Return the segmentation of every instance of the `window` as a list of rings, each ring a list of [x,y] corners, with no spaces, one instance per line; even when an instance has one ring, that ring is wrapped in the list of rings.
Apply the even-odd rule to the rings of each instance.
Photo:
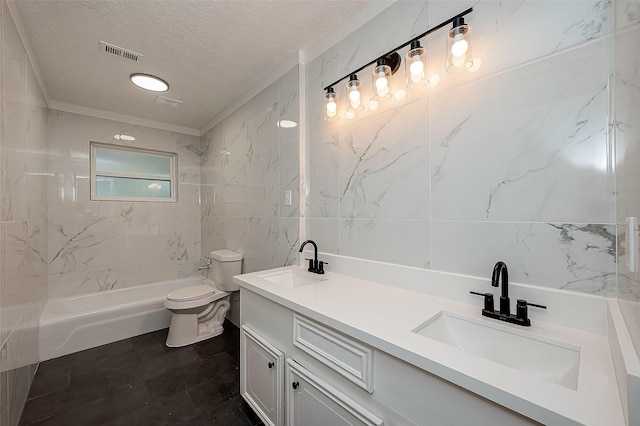
[[[158,201],[173,202],[177,201],[176,186],[176,170],[177,154],[173,153],[130,147],[91,142],[90,147],[91,169],[91,200],[147,201]]]

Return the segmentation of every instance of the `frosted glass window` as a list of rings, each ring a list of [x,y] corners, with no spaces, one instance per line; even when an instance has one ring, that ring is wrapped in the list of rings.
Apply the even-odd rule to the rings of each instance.
[[[92,194],[92,200],[152,201],[176,201],[175,166],[177,159],[177,153],[157,151],[138,148],[118,146],[91,142]]]

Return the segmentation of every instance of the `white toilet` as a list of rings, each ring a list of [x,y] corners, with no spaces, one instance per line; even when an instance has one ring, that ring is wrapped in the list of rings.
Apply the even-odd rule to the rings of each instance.
[[[239,290],[239,286],[233,282],[232,277],[241,273],[243,255],[226,249],[211,252],[214,288],[210,285],[200,285],[183,288],[170,292],[163,305],[173,313],[166,343],[168,347],[180,347],[195,343],[218,335],[223,332],[223,323],[230,306],[229,300],[230,292]]]

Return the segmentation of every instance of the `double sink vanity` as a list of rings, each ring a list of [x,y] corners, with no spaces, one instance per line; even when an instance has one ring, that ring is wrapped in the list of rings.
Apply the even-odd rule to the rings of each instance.
[[[342,272],[310,273],[306,268],[294,266],[241,275],[234,278],[241,287],[241,394],[266,424],[281,425],[507,425],[530,424],[565,425],[635,425],[626,400],[634,395],[620,389],[620,379],[628,380],[615,362],[619,357],[630,363],[628,355],[611,349],[614,300],[514,284],[512,293],[548,305],[546,310],[531,309],[531,326],[525,327],[483,316],[482,301],[468,291],[491,289],[487,280],[328,255],[333,269]],[[628,336],[616,336],[615,343],[625,343]],[[634,385],[635,376],[629,376],[629,385]]]

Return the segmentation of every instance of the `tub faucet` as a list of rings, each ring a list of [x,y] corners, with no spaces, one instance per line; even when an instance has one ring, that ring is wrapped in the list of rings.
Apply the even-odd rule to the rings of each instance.
[[[491,285],[498,288],[499,284],[500,277],[502,278],[502,282],[500,302],[500,314],[508,316],[510,315],[510,303],[508,293],[508,272],[507,267],[505,263],[500,261],[495,264],[493,271]]]
[[[302,243],[298,252],[302,253],[305,246],[309,243],[313,245],[314,249],[314,259],[307,259],[309,263],[308,271],[314,273],[320,274],[324,274],[324,265],[327,262],[318,261],[318,252],[317,245],[314,241],[310,240],[306,240],[306,241]]]
[[[209,257],[204,257],[200,259],[202,265],[198,267],[199,272],[200,271],[208,269],[210,269],[210,268],[212,264],[212,259]]]

